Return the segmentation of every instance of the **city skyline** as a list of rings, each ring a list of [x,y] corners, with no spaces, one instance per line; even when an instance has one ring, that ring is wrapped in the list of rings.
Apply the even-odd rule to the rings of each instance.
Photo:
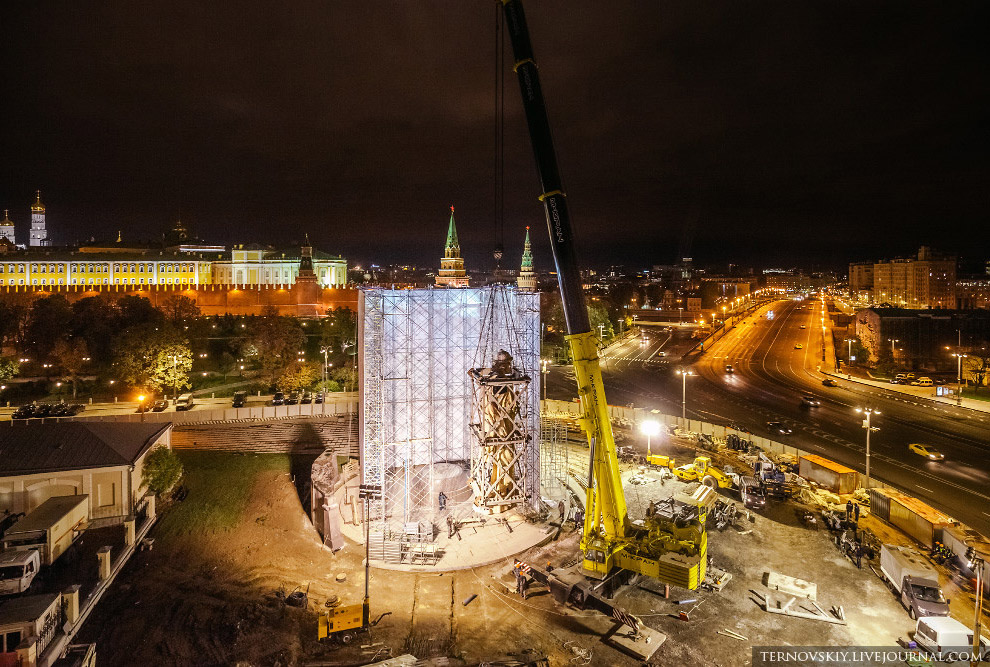
[[[177,5],[148,14],[96,4],[74,15],[42,3],[3,8],[5,24],[21,26],[3,46],[11,119],[5,126],[0,199],[20,227],[35,189],[44,192],[54,236],[64,243],[96,236],[153,239],[179,218],[212,242],[286,241],[274,228],[361,261],[434,263],[446,206],[456,204],[466,265],[491,266],[496,227],[493,197],[494,37],[492,13],[461,3],[383,12],[367,6],[295,9],[270,17],[259,30],[260,7],[250,5],[239,12]],[[791,260],[841,266],[847,261],[908,254],[921,244],[964,255],[986,244],[985,215],[978,204],[987,165],[976,144],[987,92],[975,84],[983,57],[970,14],[975,5],[857,8],[853,28],[843,30],[843,12],[768,5],[760,8],[616,7],[600,17],[578,7],[562,12],[550,2],[529,17],[543,71],[583,260],[587,265],[673,263],[683,247],[699,261]],[[512,250],[530,225],[536,265],[550,265],[545,228],[514,80],[508,72],[505,90],[505,266],[516,265]],[[32,48],[39,37],[53,48]]]

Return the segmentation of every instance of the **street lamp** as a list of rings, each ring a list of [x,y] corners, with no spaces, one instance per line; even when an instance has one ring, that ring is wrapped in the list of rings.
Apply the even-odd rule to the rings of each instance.
[[[173,405],[177,405],[177,366],[178,354],[172,355],[173,363]]]
[[[682,419],[686,419],[686,377],[695,375],[692,371],[686,370],[680,370],[676,372],[682,376]]]
[[[870,435],[871,431],[880,429],[871,427],[871,414],[882,414],[878,409],[868,408],[856,408],[857,413],[865,414],[865,418],[863,421],[863,426],[866,430],[866,465],[865,469],[866,479],[866,488],[869,489],[870,485]]]
[[[547,397],[547,379],[549,370],[549,361],[544,358],[541,362],[542,383],[543,395],[543,400],[546,401]]]
[[[323,374],[323,383],[325,389],[327,380],[328,347],[321,347],[320,350],[324,357]]]
[[[961,364],[962,359],[968,357],[968,355],[959,353],[954,353],[950,356],[957,357],[957,381],[958,389],[957,400],[957,404],[961,404],[962,392],[962,387]]]
[[[976,576],[974,630],[972,652],[973,650],[971,666],[975,667],[980,662],[979,658],[981,649],[981,631],[983,607],[983,583],[985,562],[984,558],[978,555],[974,547],[969,546],[965,555],[969,568],[973,570]]]
[[[660,430],[660,424],[656,421],[653,420],[643,421],[640,428],[642,433],[647,436],[647,463],[649,463],[649,459],[651,455],[651,437],[659,434]]]
[[[892,359],[895,355],[895,346],[896,342],[899,342],[899,339],[888,339],[889,342],[891,342],[892,355]]]
[[[146,397],[143,394],[138,396],[139,407],[139,411],[141,415],[141,421],[144,422],[144,402]]]

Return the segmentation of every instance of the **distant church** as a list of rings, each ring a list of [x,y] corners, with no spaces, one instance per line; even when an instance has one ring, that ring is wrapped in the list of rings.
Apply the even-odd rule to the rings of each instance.
[[[460,248],[455,225],[454,212],[454,206],[450,206],[451,213],[444,256],[441,260],[441,267],[436,279],[436,286],[459,287],[467,287],[470,279],[466,276],[464,261],[461,256]]]
[[[529,227],[527,225],[520,271],[517,277],[517,285],[520,290],[532,292],[537,291],[537,278],[533,268],[533,258],[531,244],[529,234]]]
[[[33,247],[47,246],[51,245],[47,235],[45,206],[41,202],[39,189],[36,193],[36,201],[31,207],[31,215],[28,246]],[[15,224],[9,217],[9,211],[5,209],[3,220],[0,220],[0,238],[12,245],[16,245],[15,230]]]

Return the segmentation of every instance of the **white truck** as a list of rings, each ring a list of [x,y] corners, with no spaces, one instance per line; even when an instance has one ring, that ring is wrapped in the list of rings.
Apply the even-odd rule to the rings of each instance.
[[[949,616],[949,605],[940,588],[937,571],[925,560],[921,554],[907,547],[883,544],[880,553],[880,568],[882,575],[894,591],[899,594],[901,602],[908,611],[911,618]]]
[[[915,634],[915,640],[919,646],[930,651],[935,654],[938,660],[945,661],[951,660],[954,664],[970,665],[973,648],[974,629],[950,617],[922,617],[918,619]],[[981,634],[979,654],[984,661],[990,657],[990,639]]]
[[[80,538],[86,527],[89,517],[89,495],[53,496],[8,528],[0,540],[0,552],[19,551],[37,551],[42,566],[50,565]]]
[[[0,596],[15,595],[27,591],[40,569],[41,564],[39,552],[35,550],[22,551],[18,550],[0,552]]]

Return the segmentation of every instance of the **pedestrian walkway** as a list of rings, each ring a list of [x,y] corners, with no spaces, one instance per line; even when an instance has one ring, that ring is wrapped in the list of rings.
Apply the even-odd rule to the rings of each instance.
[[[888,381],[862,377],[840,373],[831,370],[821,369],[822,374],[856,383],[906,395],[912,397],[986,413],[990,413],[990,401],[984,401],[963,397],[960,402],[955,396],[934,396],[935,387],[915,387],[908,385],[893,384]]]

